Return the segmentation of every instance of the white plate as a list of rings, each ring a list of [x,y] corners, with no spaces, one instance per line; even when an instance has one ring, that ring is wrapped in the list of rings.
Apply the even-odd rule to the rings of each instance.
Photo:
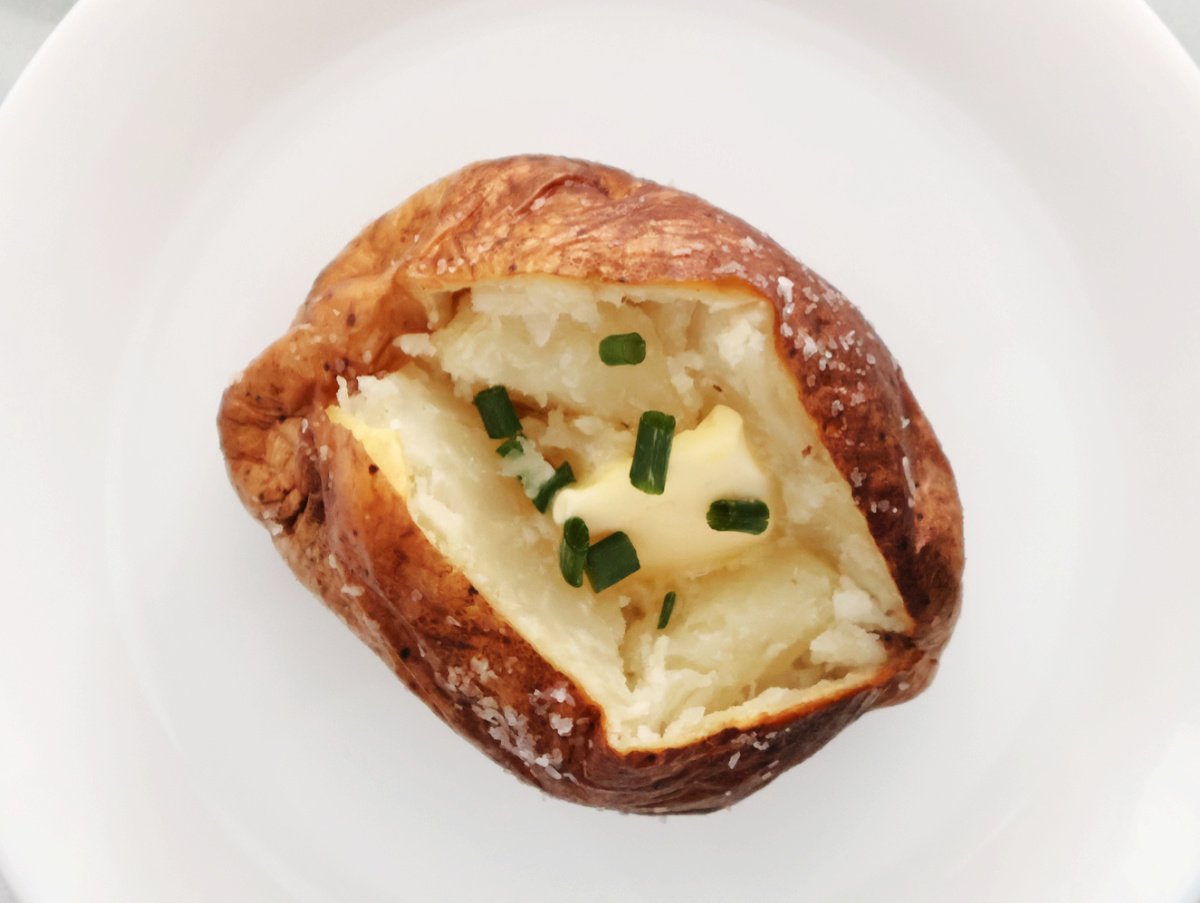
[[[84,0],[50,41],[0,112],[0,279],[5,327],[3,617],[0,645],[0,866],[28,901],[517,900],[1195,900],[1200,894],[1200,610],[1194,578],[1200,275],[1200,77],[1162,28],[1137,2],[1082,0],[631,3],[496,3]],[[933,689],[912,704],[866,716],[811,761],[729,813],[663,821],[590,811],[540,798],[455,738],[294,581],[226,485],[212,420],[226,380],[285,326],[315,273],[362,224],[428,181],[467,161],[529,149],[596,158],[693,190],[765,228],[855,298],[898,354],[956,465],[966,507],[969,561],[963,618]]]

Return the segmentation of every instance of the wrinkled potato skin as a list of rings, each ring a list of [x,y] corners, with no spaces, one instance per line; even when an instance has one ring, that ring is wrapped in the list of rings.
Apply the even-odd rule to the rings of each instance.
[[[893,358],[861,314],[832,287],[756,229],[692,196],[601,165],[555,157],[525,156],[473,164],[426,188],[369,226],[320,274],[289,331],[264,351],[224,394],[217,422],[231,480],[247,509],[271,527],[276,545],[303,583],[324,600],[443,720],[514,774],[552,794],[581,803],[639,813],[709,812],[743,798],[813,753],[866,710],[913,697],[928,684],[957,616],[964,559],[960,505],[950,467]],[[776,310],[776,350],[796,378],[799,395],[840,473],[857,484],[854,495],[915,623],[911,633],[887,637],[889,659],[870,685],[678,748],[622,754],[608,746],[599,709],[581,688],[546,662],[439,553],[412,522],[406,507],[347,430],[330,422],[323,411],[334,399],[339,375],[349,379],[394,371],[406,358],[391,342],[397,334],[428,329],[420,297],[518,274],[542,274],[608,283],[701,285],[753,292]],[[566,736],[550,727],[551,714],[574,719]]]

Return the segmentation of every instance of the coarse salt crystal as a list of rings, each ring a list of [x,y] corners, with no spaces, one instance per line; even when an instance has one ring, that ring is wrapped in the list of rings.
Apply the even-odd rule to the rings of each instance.
[[[793,294],[794,284],[793,280],[785,276],[779,276],[777,279],[778,290],[781,298],[785,301],[785,304],[789,306],[793,304]]]
[[[568,692],[564,685],[560,685],[551,689],[548,693],[549,697],[560,703],[569,703],[573,704],[574,700]]]

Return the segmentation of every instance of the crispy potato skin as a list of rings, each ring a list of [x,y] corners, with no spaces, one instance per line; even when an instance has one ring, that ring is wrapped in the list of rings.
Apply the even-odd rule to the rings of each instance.
[[[964,559],[960,505],[950,467],[895,361],[864,318],[842,295],[759,231],[697,198],[597,164],[543,155],[475,163],[433,184],[367,227],[319,276],[289,331],[259,356],[224,394],[217,422],[231,480],[246,507],[271,528],[276,545],[300,579],[319,596],[447,723],[514,774],[556,796],[591,805],[642,813],[704,812],[730,805],[816,751],[865,710],[911,698],[928,685],[957,616]],[[855,497],[916,625],[909,634],[888,637],[889,660],[870,685],[678,748],[620,754],[607,745],[600,709],[578,686],[542,659],[420,532],[398,496],[349,433],[323,414],[337,391],[336,379],[391,372],[405,361],[391,342],[396,334],[428,328],[420,297],[518,274],[543,274],[608,283],[705,285],[750,291],[775,307],[777,352],[796,376],[799,395],[839,471],[855,486]]]

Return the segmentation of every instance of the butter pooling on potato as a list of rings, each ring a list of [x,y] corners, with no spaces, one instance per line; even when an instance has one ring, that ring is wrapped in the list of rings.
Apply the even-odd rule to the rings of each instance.
[[[956,615],[962,566],[961,517],[949,467],[887,350],[846,299],[760,234],[695,198],[592,164],[544,156],[476,164],[427,189],[365,231],[318,280],[296,323],[226,394],[220,426],[232,477],[248,507],[266,521],[293,567],[443,718],[520,776],[570,800],[634,811],[706,811],[743,797],[811,753],[865,709],[912,696],[928,682]],[[641,568],[601,592],[564,581],[558,554],[566,519],[587,522],[593,543],[621,530],[637,550]],[[664,494],[647,496],[627,480],[639,418],[651,410],[676,419]],[[520,467],[498,453],[472,400],[493,386],[504,386],[520,417]],[[715,532],[703,518],[710,503],[725,498],[761,500],[771,514],[761,533]],[[635,365],[610,366],[597,353],[602,338],[629,333],[645,340],[645,358]],[[576,477],[539,512],[529,497],[565,461]]]

